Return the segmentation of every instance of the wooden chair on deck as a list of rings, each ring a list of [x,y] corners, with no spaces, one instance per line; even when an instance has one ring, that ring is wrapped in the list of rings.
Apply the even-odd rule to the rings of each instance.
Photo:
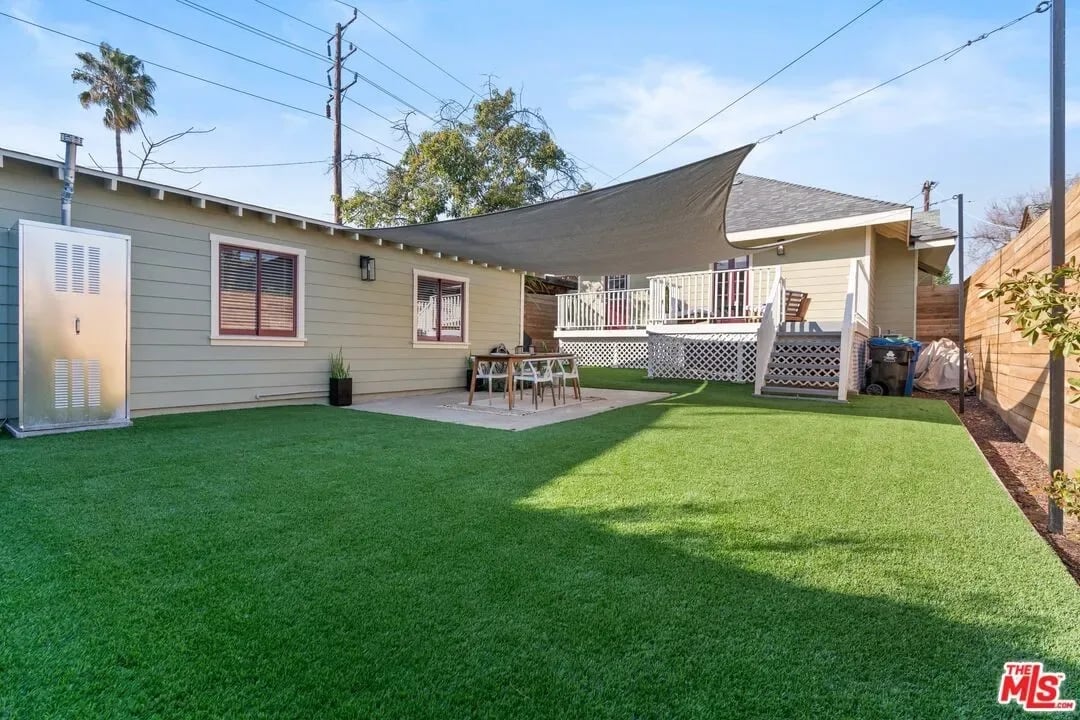
[[[796,291],[787,291],[785,299],[785,322],[801,322],[805,321],[810,301],[810,297],[806,292]]]

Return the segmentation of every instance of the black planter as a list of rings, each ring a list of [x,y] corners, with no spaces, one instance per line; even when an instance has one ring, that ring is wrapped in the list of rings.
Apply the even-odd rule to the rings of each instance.
[[[348,406],[352,404],[352,378],[341,378],[343,379],[330,378],[329,383],[329,401],[331,406]]]

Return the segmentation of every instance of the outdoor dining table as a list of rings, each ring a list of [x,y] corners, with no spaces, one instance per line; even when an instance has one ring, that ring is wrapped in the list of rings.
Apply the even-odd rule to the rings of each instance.
[[[472,355],[472,370],[469,391],[468,405],[472,405],[475,391],[478,362],[507,362],[507,385],[508,409],[512,410],[514,405],[514,369],[516,364],[524,361],[535,360],[551,360],[560,359],[569,360],[574,358],[573,354],[567,353],[488,353]]]

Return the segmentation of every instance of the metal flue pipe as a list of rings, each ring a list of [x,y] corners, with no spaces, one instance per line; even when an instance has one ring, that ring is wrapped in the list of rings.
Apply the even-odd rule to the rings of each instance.
[[[61,209],[60,213],[61,225],[71,226],[71,212],[75,181],[77,148],[83,144],[83,138],[61,132],[60,139],[66,145],[63,184],[61,195]]]

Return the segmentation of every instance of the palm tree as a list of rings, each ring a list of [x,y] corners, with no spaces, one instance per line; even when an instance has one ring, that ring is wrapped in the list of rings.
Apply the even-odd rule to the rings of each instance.
[[[155,81],[144,72],[144,63],[136,57],[125,53],[102,41],[99,47],[100,59],[90,52],[76,53],[83,66],[72,71],[72,80],[76,83],[83,83],[88,87],[77,96],[84,109],[96,104],[105,108],[103,124],[115,132],[117,167],[118,174],[123,175],[121,133],[131,133],[141,125],[141,113],[156,115],[154,100]]]

